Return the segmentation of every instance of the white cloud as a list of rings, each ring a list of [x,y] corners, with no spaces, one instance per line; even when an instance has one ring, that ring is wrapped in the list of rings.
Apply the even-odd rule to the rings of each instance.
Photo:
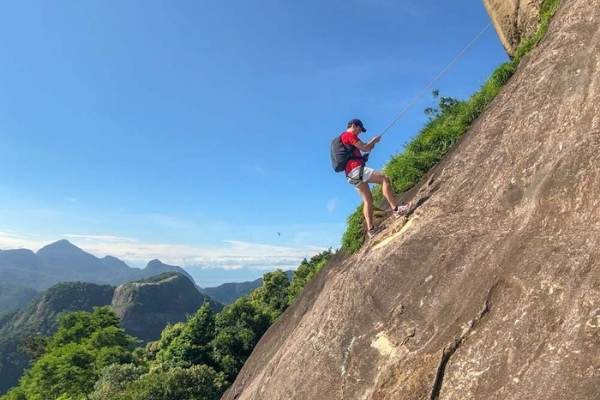
[[[297,266],[303,258],[309,257],[325,249],[317,246],[280,246],[232,240],[228,240],[217,246],[210,246],[159,243],[145,243],[132,238],[109,235],[85,234],[68,234],[62,236],[71,240],[74,244],[99,257],[110,255],[117,257],[134,266],[142,266],[150,260],[157,258],[166,263],[188,267],[232,269],[250,268],[261,269],[271,269],[277,267],[288,268]],[[29,236],[5,232],[0,232],[0,248],[4,249],[15,248],[27,248],[36,250],[50,242],[37,240]]]
[[[12,232],[0,231],[0,249],[6,250],[7,249],[17,249],[19,248],[36,249],[48,243],[33,237],[20,234]]]

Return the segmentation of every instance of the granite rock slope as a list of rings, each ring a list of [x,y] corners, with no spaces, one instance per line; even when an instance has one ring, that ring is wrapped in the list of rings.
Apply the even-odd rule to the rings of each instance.
[[[351,257],[334,260],[306,288],[300,297],[264,335],[223,400],[363,399],[393,400],[430,399],[600,399],[600,134],[600,0],[564,0],[545,38],[522,62],[517,72],[451,153],[429,175],[414,192],[424,201],[406,221],[391,222],[385,233]]]

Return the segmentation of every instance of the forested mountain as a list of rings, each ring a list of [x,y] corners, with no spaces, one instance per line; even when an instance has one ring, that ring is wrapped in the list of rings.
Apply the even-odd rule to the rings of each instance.
[[[59,314],[71,311],[91,311],[94,307],[107,306],[116,312],[125,331],[141,343],[150,340],[156,340],[165,326],[183,321],[207,301],[213,311],[218,311],[223,307],[199,292],[191,280],[185,275],[174,272],[167,272],[157,276],[146,278],[121,285],[117,288],[112,286],[78,282],[60,283],[48,289],[27,306],[0,319],[0,394],[16,383],[24,368],[28,366],[31,356],[40,350],[44,337],[51,334],[56,330]],[[162,268],[159,264],[154,263],[157,267]]]
[[[0,327],[0,393],[5,391],[16,383],[24,369],[28,366],[31,352],[35,352],[37,336],[44,336],[53,333],[57,326],[57,318],[60,313],[79,310],[90,311],[95,307],[110,304],[113,296],[114,287],[107,285],[100,285],[88,283],[74,282],[58,284],[45,291],[37,299],[21,310],[9,316],[4,318]]]
[[[161,332],[166,325],[183,321],[192,314],[207,301],[210,305],[213,311],[219,311],[223,305],[213,301],[207,296],[199,292],[191,280],[185,276],[174,272],[166,272],[159,275],[123,284],[116,288],[112,300],[111,307],[121,321],[121,326],[131,335],[144,341],[157,340],[160,336]]]

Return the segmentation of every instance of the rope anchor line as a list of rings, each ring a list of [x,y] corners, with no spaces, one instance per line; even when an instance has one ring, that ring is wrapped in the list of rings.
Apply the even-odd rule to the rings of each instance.
[[[457,54],[449,63],[449,64],[444,67],[421,92],[417,93],[386,128],[379,134],[382,136],[389,130],[419,101],[433,88],[434,84],[446,75],[449,71],[467,52],[481,37],[489,28],[492,24],[492,20]]]

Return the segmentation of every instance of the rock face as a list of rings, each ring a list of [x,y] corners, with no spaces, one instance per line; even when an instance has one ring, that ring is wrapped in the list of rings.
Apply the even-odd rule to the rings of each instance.
[[[482,0],[494,24],[499,37],[509,55],[513,55],[518,45],[522,39],[533,32],[537,27],[540,8],[543,0]]]
[[[600,0],[565,0],[553,21],[547,36],[522,63],[517,72],[453,151],[430,174],[416,191],[426,199],[407,221],[391,221],[381,240],[366,245],[356,255],[332,262],[306,288],[300,297],[264,335],[226,395],[224,400],[363,399],[391,400],[432,399],[600,399],[600,104]]]
[[[112,300],[112,308],[121,320],[121,325],[126,329],[128,333],[145,341],[158,339],[163,328],[169,323],[184,321],[186,317],[194,313],[208,298],[202,295],[188,277],[178,273],[168,272],[157,276],[121,285],[116,289]]]

